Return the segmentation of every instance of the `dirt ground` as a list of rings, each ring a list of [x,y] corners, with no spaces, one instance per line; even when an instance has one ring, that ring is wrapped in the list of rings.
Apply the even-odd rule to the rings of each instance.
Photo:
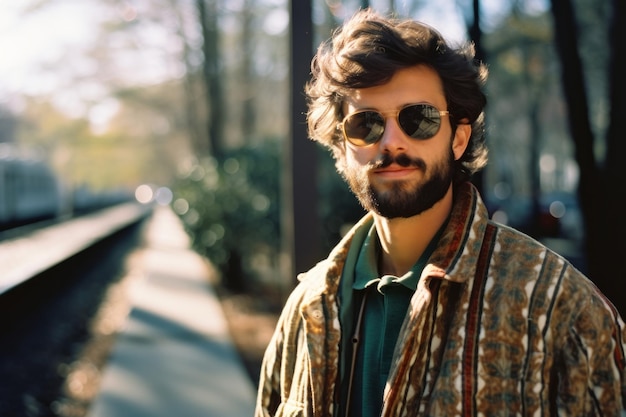
[[[255,386],[257,385],[262,358],[266,347],[272,335],[278,318],[278,307],[276,303],[269,304],[255,295],[249,294],[231,294],[224,290],[219,290],[218,294],[221,301],[234,343]]]

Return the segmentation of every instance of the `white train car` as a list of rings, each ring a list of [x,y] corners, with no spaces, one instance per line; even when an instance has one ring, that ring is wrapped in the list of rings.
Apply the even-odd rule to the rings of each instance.
[[[53,218],[59,214],[61,206],[61,200],[59,186],[56,176],[44,159],[33,157],[24,157],[4,145],[0,150],[0,228],[4,229],[38,220]]]

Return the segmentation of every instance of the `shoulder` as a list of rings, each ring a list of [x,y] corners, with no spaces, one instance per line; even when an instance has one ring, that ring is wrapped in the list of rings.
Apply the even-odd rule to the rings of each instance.
[[[607,300],[590,278],[585,275],[563,256],[537,240],[515,229],[489,220],[486,227],[491,231],[486,233],[482,245],[481,254],[477,258],[486,260],[483,269],[484,279],[491,284],[492,288],[515,291],[525,295],[529,303],[539,303],[548,309],[565,312],[572,317],[577,313],[580,306],[592,302],[600,308],[605,308]]]
[[[488,220],[487,224],[492,233],[486,233],[482,243],[483,249],[489,251],[491,262],[497,263],[497,270],[504,271],[513,276],[538,276],[553,274],[571,276],[575,281],[586,278],[565,257],[549,248],[544,244],[520,231],[504,225]]]
[[[552,320],[571,330],[592,322],[596,329],[606,327],[614,330],[616,326],[623,328],[623,322],[618,312],[609,299],[595,284],[592,279],[576,268],[563,256],[536,240],[517,230],[498,224],[493,224],[497,229],[492,260],[494,273],[502,279],[506,276],[506,284],[510,285],[512,281],[519,281],[526,288],[529,301],[543,300],[552,313]]]

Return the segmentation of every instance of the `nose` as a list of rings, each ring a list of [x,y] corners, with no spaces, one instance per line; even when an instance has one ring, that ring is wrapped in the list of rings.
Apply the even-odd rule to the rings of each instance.
[[[407,150],[409,139],[399,125],[396,118],[390,117],[386,119],[384,132],[379,144],[380,151],[384,153],[391,153],[391,154]]]

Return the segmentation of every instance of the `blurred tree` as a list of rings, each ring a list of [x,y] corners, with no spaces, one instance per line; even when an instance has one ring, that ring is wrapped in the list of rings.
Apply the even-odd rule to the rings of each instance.
[[[279,160],[279,148],[277,139],[263,145],[224,150],[223,161],[210,157],[205,157],[190,165],[183,171],[174,187],[176,191],[173,207],[181,216],[193,239],[193,245],[202,254],[207,256],[221,273],[221,278],[226,287],[234,291],[248,290],[263,282],[275,285],[279,244],[279,172],[275,169]]]
[[[250,164],[251,154],[268,152],[275,146],[268,137],[284,134],[288,115],[286,103],[287,45],[285,33],[287,22],[276,3],[247,0],[240,4],[223,4],[219,8],[218,36],[211,39],[210,25],[205,25],[199,43],[203,52],[197,72],[189,65],[186,77],[189,87],[185,94],[198,94],[198,86],[202,85],[201,94],[207,100],[200,108],[200,119],[206,120],[206,126],[215,126],[213,109],[219,109],[222,118],[219,137],[213,135],[210,148],[204,152],[197,148],[197,171],[214,172],[210,177],[219,179],[216,191],[208,190],[204,181],[178,180],[174,187],[175,195],[188,201],[192,215],[183,216],[199,251],[207,254],[220,270],[231,288],[240,289],[248,285],[246,280],[260,274],[259,262],[251,262],[250,258],[259,259],[262,253],[273,255],[272,263],[279,257],[275,251],[260,250],[253,243],[262,240],[268,245],[279,246],[277,241],[268,237],[258,238],[259,228],[248,222],[255,218],[247,211],[251,202],[243,200],[253,198],[248,185],[261,180],[264,169],[279,178],[280,166],[272,161]],[[211,21],[211,13],[217,13],[216,3],[195,1],[198,22]],[[217,227],[228,231],[228,237],[207,249],[205,239]],[[227,167],[232,166],[234,160],[242,166],[235,176],[228,174]],[[220,91],[228,91],[227,96],[221,92],[215,95],[215,83],[218,78]],[[190,64],[195,63],[195,55],[190,43]],[[237,201],[237,210],[231,210],[233,201]],[[201,135],[206,138],[209,134],[205,128]],[[212,46],[219,39],[219,49]],[[244,225],[251,230],[243,233]],[[241,242],[245,237],[251,244]],[[262,212],[269,217],[275,214]],[[172,114],[180,114],[175,108]]]
[[[626,4],[623,0],[612,0],[612,21],[610,27],[609,38],[611,54],[610,58],[608,79],[610,84],[609,93],[609,123],[607,131],[607,147],[603,182],[607,183],[606,192],[607,202],[606,207],[607,215],[602,217],[609,223],[606,230],[611,234],[603,242],[608,242],[611,252],[603,254],[596,254],[595,263],[601,264],[600,256],[611,261],[609,269],[602,271],[599,285],[610,290],[609,294],[623,294],[624,284],[624,276],[619,260],[626,251],[626,217],[621,209],[626,198],[626,172],[621,158],[626,154],[626,143],[623,125],[626,113],[626,66]],[[619,296],[618,305],[622,314],[626,314],[626,300]],[[597,241],[589,243],[595,245]]]
[[[624,33],[626,21],[626,10],[622,0],[613,1],[613,19],[611,25],[611,45],[612,57],[609,78],[612,83],[610,87],[611,118],[607,138],[606,156],[603,163],[596,160],[594,149],[594,136],[590,116],[584,72],[579,50],[579,31],[574,7],[570,0],[552,0],[552,11],[555,25],[556,41],[560,57],[563,77],[563,88],[569,112],[569,128],[576,147],[576,156],[580,169],[579,193],[586,233],[585,245],[587,250],[590,276],[605,293],[614,294],[622,289],[623,283],[615,278],[620,276],[619,256],[623,253],[626,247],[623,237],[626,232],[626,221],[618,208],[626,196],[624,182],[626,175],[620,165],[619,159],[625,146],[615,126],[626,114],[626,98],[625,83],[622,77],[624,68],[623,56],[626,46],[626,37]],[[618,308],[622,311],[626,311],[626,301],[615,300],[622,303]]]
[[[189,144],[196,142],[189,133],[198,122],[186,123],[203,107],[195,103],[185,105],[185,97],[197,97],[198,88],[189,85],[188,90],[197,92],[195,96],[182,95],[183,80],[198,86],[198,67],[197,28],[190,19],[193,9],[189,4],[167,0],[152,0],[138,4],[117,0],[100,0],[89,5],[98,16],[89,37],[91,41],[82,43],[80,48],[64,48],[61,59],[49,62],[42,59],[42,72],[58,83],[56,89],[36,97],[24,97],[14,101],[22,104],[15,136],[22,145],[43,148],[50,157],[58,171],[68,183],[99,187],[135,187],[144,182],[168,184],[174,176],[178,160],[186,158],[193,151]],[[24,18],[43,16],[48,11],[65,2],[48,0],[43,2],[24,2]],[[184,111],[195,108],[196,113]]]
[[[199,75],[197,60],[198,53],[197,49],[194,45],[194,36],[190,31],[186,16],[181,7],[177,7],[177,0],[169,0],[171,9],[175,22],[173,31],[177,36],[181,44],[181,60],[184,64],[185,72],[182,79],[184,92],[184,115],[186,122],[186,130],[194,152],[204,155],[209,154],[210,150],[210,144],[206,137],[207,133],[206,110],[207,103],[201,92],[207,89],[202,87],[203,79]]]
[[[158,184],[167,185],[171,183],[176,176],[179,165],[197,152],[189,138],[189,127],[185,103],[187,95],[183,86],[187,78],[149,87],[140,87],[120,89],[115,94],[121,104],[120,110],[110,123],[109,128],[104,135],[118,137],[137,149],[133,154],[137,165],[144,167],[143,172],[149,172],[149,181]],[[134,139],[129,140],[129,136]]]
[[[579,197],[586,229],[586,247],[588,252],[589,270],[592,276],[598,276],[600,271],[596,265],[596,256],[591,242],[599,242],[595,234],[602,234],[600,210],[603,206],[596,197],[604,195],[594,154],[593,144],[594,140],[589,117],[588,103],[582,64],[578,48],[578,32],[573,7],[570,0],[552,0],[552,9],[554,20],[556,44],[561,61],[563,90],[569,113],[569,123],[570,133],[575,145],[575,154],[580,170]]]
[[[485,49],[483,46],[483,34],[481,26],[481,9],[479,0],[472,0],[472,14],[471,12],[472,19],[466,22],[468,30],[469,38],[474,45],[475,51],[475,59],[481,62],[485,63],[487,60]],[[479,192],[483,193],[484,173],[481,171],[474,175],[472,181],[479,191]]]
[[[525,166],[523,170],[527,175],[524,179],[526,192],[529,198],[528,216],[517,227],[537,238],[544,238],[546,233],[541,222],[542,215],[541,200],[542,194],[554,191],[546,187],[542,187],[540,161],[542,154],[550,152],[553,145],[561,136],[545,130],[545,115],[552,103],[551,99],[557,92],[550,86],[555,83],[555,78],[551,76],[550,63],[556,59],[552,52],[550,29],[545,15],[530,16],[523,9],[524,1],[518,1],[513,6],[509,15],[500,29],[493,36],[490,53],[505,63],[494,62],[495,83],[504,85],[504,89],[508,91],[495,99],[515,100],[517,104],[513,112],[513,118],[520,119],[520,110],[527,126],[524,144],[526,157],[521,166]],[[515,53],[517,57],[514,79],[507,77],[505,67],[512,65],[510,53]]]
[[[220,59],[218,20],[218,0],[196,0],[196,5],[198,12],[198,16],[202,30],[203,48],[203,73],[209,119],[207,132],[210,145],[210,152],[219,159],[222,151],[222,144],[224,128],[224,108]]]
[[[245,0],[241,13],[242,28],[241,33],[241,47],[240,49],[242,57],[241,68],[241,78],[243,91],[241,121],[242,137],[249,139],[255,136],[256,119],[255,100],[255,76],[253,63],[254,57],[254,48],[255,30],[254,26],[255,10],[255,0]]]
[[[519,2],[499,23],[484,35],[484,45],[488,52],[489,78],[486,88],[488,99],[487,108],[490,160],[484,174],[485,182],[483,197],[495,218],[537,238],[570,260],[579,268],[586,269],[586,256],[582,247],[583,231],[580,222],[580,212],[575,194],[578,180],[578,172],[573,153],[574,146],[568,134],[565,121],[566,115],[560,83],[560,75],[549,11],[528,10],[524,8],[524,2]],[[564,210],[554,216],[551,211],[555,200]]]

